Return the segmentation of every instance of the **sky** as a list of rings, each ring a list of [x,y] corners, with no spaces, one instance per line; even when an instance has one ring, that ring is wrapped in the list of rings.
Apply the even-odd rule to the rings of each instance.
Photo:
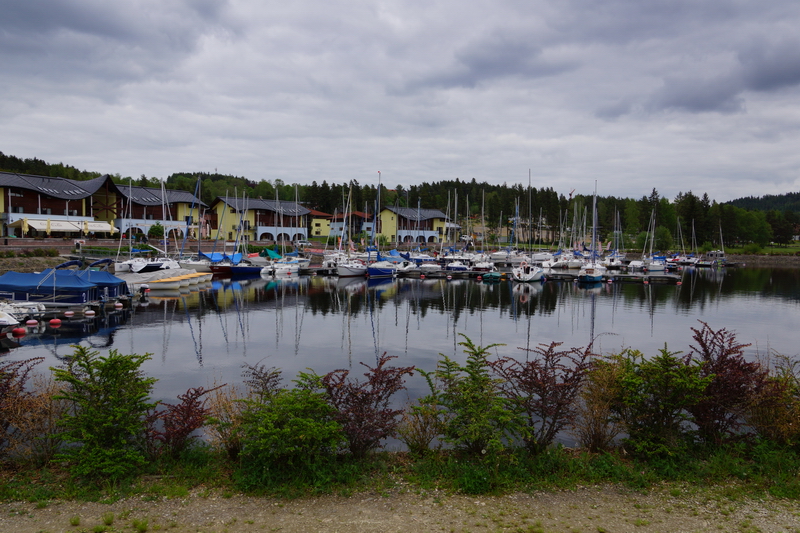
[[[103,173],[164,178],[179,172],[211,172],[289,183],[381,183],[390,188],[454,179],[550,187],[561,193],[597,194],[639,198],[655,190],[671,200],[680,192],[708,193],[716,201],[800,191],[800,3],[795,0],[518,0],[296,1],[250,0],[0,0],[0,152],[22,158],[35,158]]]

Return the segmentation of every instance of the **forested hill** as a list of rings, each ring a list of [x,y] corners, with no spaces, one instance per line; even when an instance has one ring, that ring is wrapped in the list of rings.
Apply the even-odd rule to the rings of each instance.
[[[740,198],[726,203],[743,209],[763,211],[779,211],[783,212],[787,211],[800,213],[800,192],[796,192],[779,195],[766,195],[762,197],[748,197]]]
[[[0,151],[0,171],[11,172],[38,176],[57,177],[66,178],[76,180],[87,180],[101,176],[102,174],[98,172],[91,172],[77,169],[71,166],[65,165],[61,163],[55,164],[50,164],[37,158],[22,159],[11,155],[6,155]]]

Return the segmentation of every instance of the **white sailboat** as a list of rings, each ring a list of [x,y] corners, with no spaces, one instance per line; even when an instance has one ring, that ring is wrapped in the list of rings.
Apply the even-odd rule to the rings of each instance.
[[[345,258],[337,262],[336,268],[338,277],[365,277],[367,274],[367,265],[362,261],[355,258],[350,255],[351,250],[349,247]],[[339,248],[340,253],[342,251],[342,247],[345,240],[345,235],[350,241],[350,245],[352,248],[352,241],[350,238],[350,232],[344,230],[347,226],[347,221],[352,199],[352,182],[348,197],[347,205],[345,206],[343,230]]]
[[[541,267],[531,264],[526,261],[522,261],[517,267],[512,268],[512,280],[520,282],[532,282],[541,281],[544,277],[544,271]]]
[[[595,191],[593,199],[593,213],[592,236],[592,247],[590,259],[582,265],[578,275],[578,281],[586,283],[594,283],[603,281],[606,271],[606,267],[598,260],[597,247],[597,217],[596,184],[595,185]]]

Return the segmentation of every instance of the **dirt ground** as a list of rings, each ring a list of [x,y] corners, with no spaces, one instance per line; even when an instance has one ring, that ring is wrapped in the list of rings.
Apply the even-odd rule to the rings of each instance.
[[[498,497],[470,496],[399,490],[385,494],[363,493],[348,497],[332,496],[286,500],[221,494],[200,489],[184,497],[151,501],[139,498],[123,500],[108,504],[59,501],[42,503],[16,502],[0,504],[0,531],[17,533],[127,531],[212,532],[330,532],[345,531],[349,533],[438,531],[449,532],[484,531],[535,532],[638,532],[714,532],[727,531],[771,533],[800,531],[800,502],[771,499],[731,500],[676,489],[644,495],[612,487],[589,487],[571,491],[526,494],[518,493]]]

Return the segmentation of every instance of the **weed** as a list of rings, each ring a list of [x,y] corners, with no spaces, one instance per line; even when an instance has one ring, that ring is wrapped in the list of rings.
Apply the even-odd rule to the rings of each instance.
[[[134,519],[131,524],[134,529],[139,533],[144,533],[148,531],[149,527],[147,519]]]
[[[81,517],[78,515],[73,515],[69,520],[70,525],[74,527],[76,527],[80,525],[81,521]]]
[[[115,517],[113,512],[107,512],[102,515],[102,519],[103,523],[107,526],[109,526],[113,525]]]
[[[33,395],[26,389],[26,385],[34,366],[42,362],[44,358],[38,357],[22,361],[0,363],[0,459],[12,452],[20,440],[20,429],[16,408],[20,402],[24,402]]]
[[[245,408],[242,395],[236,386],[214,386],[209,399],[209,407],[210,415],[208,421],[208,434],[211,444],[224,450],[230,460],[236,460],[242,448],[241,432],[242,422],[242,413]]]

